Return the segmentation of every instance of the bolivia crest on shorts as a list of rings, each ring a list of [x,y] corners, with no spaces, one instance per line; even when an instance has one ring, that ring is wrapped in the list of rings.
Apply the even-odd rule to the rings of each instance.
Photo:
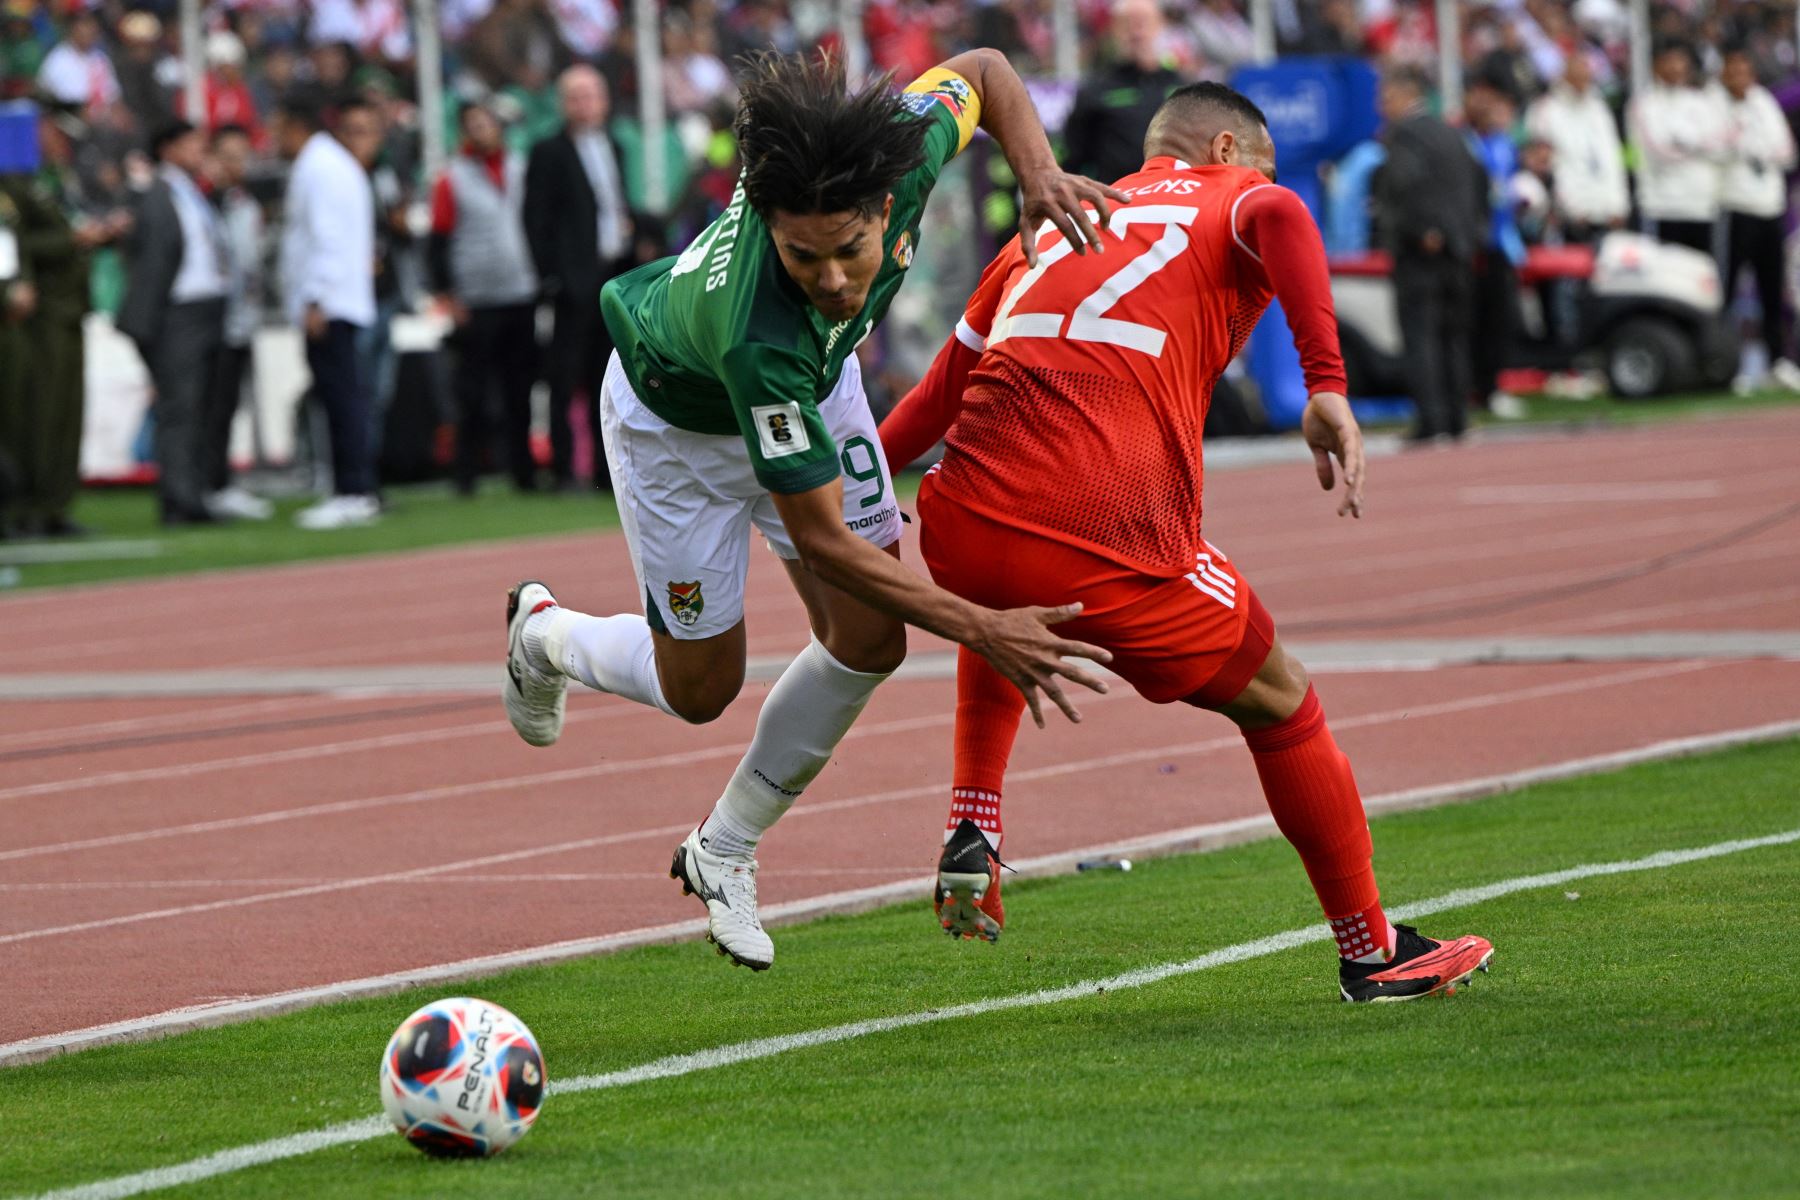
[[[689,582],[668,581],[668,604],[672,615],[677,623],[685,627],[693,626],[704,611],[704,600],[702,592],[702,580]]]
[[[893,254],[893,259],[899,269],[904,270],[909,268],[914,256],[914,246],[911,231],[905,231],[901,235],[896,244]]]

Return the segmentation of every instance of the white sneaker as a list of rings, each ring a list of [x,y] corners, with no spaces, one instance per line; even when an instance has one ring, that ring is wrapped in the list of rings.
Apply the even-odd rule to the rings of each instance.
[[[380,518],[380,503],[373,495],[335,495],[300,511],[296,516],[296,524],[304,530],[321,531],[363,526],[375,523]]]
[[[205,507],[213,517],[225,519],[266,520],[273,516],[274,508],[272,503],[239,487],[233,485],[205,497]]]
[[[1737,374],[1732,381],[1731,388],[1734,395],[1741,397],[1748,396],[1763,389],[1767,377],[1750,374],[1746,372]]]
[[[1784,358],[1778,360],[1769,371],[1777,384],[1785,390],[1792,392],[1800,392],[1800,367],[1791,360]]]
[[[773,964],[774,945],[757,918],[756,860],[748,855],[719,856],[709,852],[698,828],[676,850],[669,875],[682,882],[684,894],[698,895],[707,906],[709,917],[708,939],[716,945],[719,953],[752,970],[766,970]]]
[[[1503,420],[1517,420],[1526,418],[1529,414],[1529,407],[1520,397],[1504,391],[1495,391],[1489,398],[1489,411],[1495,418]]]
[[[523,632],[529,618],[540,610],[557,605],[554,596],[546,586],[536,581],[523,581],[508,592],[506,616],[508,631],[507,678],[502,686],[504,706],[513,728],[526,743],[535,746],[550,746],[558,740],[564,724],[567,677],[546,662],[542,667],[526,649]]]

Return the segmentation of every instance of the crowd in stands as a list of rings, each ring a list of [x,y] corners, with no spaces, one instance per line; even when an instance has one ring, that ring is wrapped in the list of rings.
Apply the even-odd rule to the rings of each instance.
[[[466,492],[487,469],[504,470],[518,488],[605,485],[605,460],[586,437],[606,343],[590,298],[608,275],[676,249],[728,202],[736,172],[731,61],[748,51],[834,45],[836,5],[768,0],[689,0],[661,5],[668,201],[652,214],[631,7],[614,0],[440,0],[448,166],[438,179],[422,178],[417,32],[403,0],[214,0],[203,9],[201,112],[189,112],[175,0],[0,0],[0,99],[36,102],[44,163],[34,178],[0,180],[0,233],[11,225],[42,260],[0,278],[0,495],[10,493],[0,532],[73,533],[70,404],[79,440],[81,314],[98,307],[138,344],[157,393],[154,438],[165,521],[184,523],[265,516],[268,507],[229,482],[221,439],[236,405],[255,328],[281,319],[303,328],[335,493],[305,520],[324,528],[378,518],[376,466],[397,371],[387,331],[397,313],[428,308],[449,317],[457,363],[449,421],[459,432],[451,477]],[[1655,80],[1643,95],[1627,96],[1630,52],[1625,0],[1505,0],[1461,5],[1466,104],[1455,141],[1471,150],[1482,181],[1480,229],[1412,228],[1374,180],[1386,143],[1338,164],[1356,212],[1323,214],[1337,248],[1384,239],[1404,257],[1448,251],[1459,265],[1429,286],[1470,298],[1414,310],[1473,314],[1501,303],[1528,244],[1583,242],[1630,224],[1716,255],[1733,283],[1741,267],[1755,277],[1769,369],[1793,386],[1781,259],[1794,154],[1788,115],[1800,99],[1794,10],[1751,0],[1686,0],[1654,6]],[[1244,0],[1077,0],[1081,81],[1059,131],[1070,167],[1110,178],[1136,166],[1134,134],[1163,94],[1184,80],[1226,77],[1257,54]],[[1275,38],[1281,54],[1364,56],[1397,83],[1383,101],[1391,129],[1433,108],[1439,37],[1432,0],[1273,0]],[[998,46],[1026,76],[1050,77],[1056,61],[1055,7],[1046,0],[867,0],[862,31],[872,65],[906,79],[970,45]],[[530,397],[538,380],[549,383],[551,463],[545,475],[531,454]],[[1468,345],[1469,315],[1455,357],[1473,364],[1473,379],[1416,385],[1485,397],[1497,366]]]

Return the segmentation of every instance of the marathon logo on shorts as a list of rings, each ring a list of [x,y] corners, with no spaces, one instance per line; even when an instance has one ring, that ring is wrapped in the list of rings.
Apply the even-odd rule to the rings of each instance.
[[[702,591],[702,580],[689,582],[668,581],[668,604],[671,614],[677,623],[685,627],[692,627],[704,612],[704,599]]]
[[[804,453],[810,449],[810,439],[801,416],[799,405],[795,401],[782,404],[755,406],[750,409],[756,427],[761,454],[766,459],[774,459]]]

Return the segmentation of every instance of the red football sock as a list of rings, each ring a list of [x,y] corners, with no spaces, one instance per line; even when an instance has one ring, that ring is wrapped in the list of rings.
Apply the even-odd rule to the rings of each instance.
[[[1007,765],[1025,705],[1023,695],[982,657],[963,647],[959,652],[957,670],[957,703],[955,715],[953,787],[945,840],[964,818],[974,821],[997,854],[1003,837],[1001,795]]]
[[[1394,936],[1379,902],[1366,817],[1348,759],[1334,742],[1315,691],[1310,686],[1300,708],[1286,720],[1272,727],[1244,731],[1271,811],[1280,830],[1298,852],[1345,959],[1391,953]]]

